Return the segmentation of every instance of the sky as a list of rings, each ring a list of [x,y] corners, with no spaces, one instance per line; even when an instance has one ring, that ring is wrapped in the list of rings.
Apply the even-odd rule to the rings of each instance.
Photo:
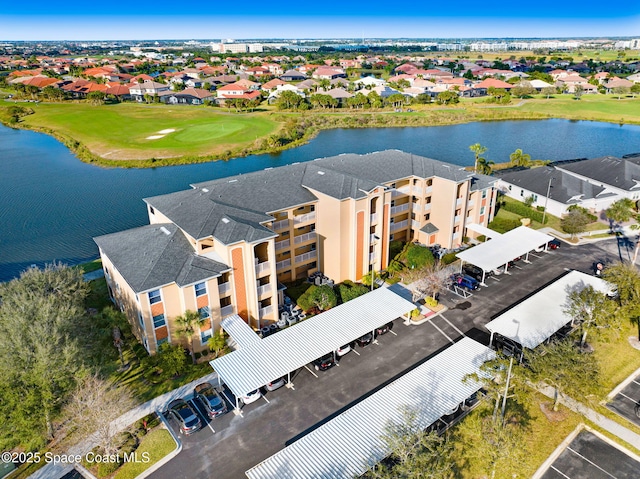
[[[560,2],[556,0],[477,2],[475,7],[468,3],[442,2],[393,2],[377,0],[355,0],[344,2],[306,2],[298,0],[283,0],[271,3],[209,2],[186,4],[172,0],[156,0],[145,4],[145,14],[132,3],[80,2],[74,5],[46,0],[31,0],[27,2],[5,2],[0,11],[0,41],[21,40],[131,40],[158,39],[343,38],[470,38],[526,37],[553,38],[640,36],[640,1],[618,2],[613,9],[600,0],[581,0],[577,2]],[[118,15],[104,15],[105,11],[118,11]],[[65,13],[66,8],[74,13]]]

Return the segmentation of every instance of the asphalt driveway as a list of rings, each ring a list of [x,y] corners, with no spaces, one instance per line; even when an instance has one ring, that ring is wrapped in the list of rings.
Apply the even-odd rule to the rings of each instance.
[[[640,408],[640,375],[637,376],[626,386],[607,404],[607,408],[613,411],[619,415],[639,426],[640,426],[640,418],[636,413],[636,407]],[[640,414],[640,409],[637,410]]]
[[[487,281],[487,285],[466,300],[448,292],[440,300],[451,309],[441,316],[417,326],[404,324],[397,319],[392,333],[380,337],[378,343],[349,353],[341,359],[339,365],[325,372],[318,372],[316,377],[306,369],[298,370],[293,379],[295,390],[283,388],[267,394],[265,398],[244,407],[241,416],[229,413],[212,421],[210,425],[190,436],[182,437],[184,446],[181,453],[153,474],[153,478],[166,479],[234,479],[243,478],[246,470],[278,451],[303,434],[325,422],[394,379],[420,364],[465,334],[487,345],[489,336],[484,326],[495,315],[552,281],[569,268],[576,269],[589,273],[595,261],[613,262],[618,256],[618,246],[614,239],[599,243],[577,247],[563,243],[560,249],[530,256],[531,263],[518,262],[509,275],[503,275]]]

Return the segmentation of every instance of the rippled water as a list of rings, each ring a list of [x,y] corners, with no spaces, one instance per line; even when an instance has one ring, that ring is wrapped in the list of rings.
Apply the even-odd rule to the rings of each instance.
[[[325,131],[307,145],[275,155],[263,155],[212,163],[150,169],[106,169],[82,163],[55,139],[43,134],[0,127],[0,281],[12,278],[29,265],[59,260],[73,264],[97,257],[97,248],[91,237],[147,224],[146,208],[142,198],[186,189],[191,183],[344,153],[363,153],[393,148],[461,165],[472,165],[474,156],[467,147],[478,142],[488,147],[486,157],[497,162],[508,161],[509,154],[519,147],[536,159],[556,160],[640,152],[640,127],[568,120],[488,122],[436,127],[368,129]]]

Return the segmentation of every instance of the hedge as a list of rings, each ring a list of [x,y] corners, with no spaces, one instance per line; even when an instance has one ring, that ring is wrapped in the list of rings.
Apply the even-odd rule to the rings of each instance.
[[[526,206],[525,204],[516,201],[510,202],[504,202],[501,207],[510,212],[517,214],[522,217],[527,217],[537,222],[542,223],[543,216],[543,212],[538,211]],[[544,224],[548,222],[548,218],[545,218]]]

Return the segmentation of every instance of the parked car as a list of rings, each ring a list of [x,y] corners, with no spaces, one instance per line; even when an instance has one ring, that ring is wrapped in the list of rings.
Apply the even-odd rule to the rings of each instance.
[[[483,270],[475,265],[469,264],[465,264],[462,268],[463,273],[468,276],[472,277],[478,281],[482,281],[483,280]],[[486,271],[484,274],[485,279],[493,274],[493,271]]]
[[[376,328],[375,332],[376,336],[384,335],[393,329],[393,322],[390,322],[378,328]]]
[[[560,240],[553,238],[555,239],[553,239],[547,243],[546,248],[547,246],[547,250],[553,250],[558,249],[561,245],[561,244]],[[534,249],[537,252],[541,252],[545,250],[545,246],[543,245]]]
[[[334,357],[332,352],[313,361],[314,369],[317,371],[325,371],[329,369],[335,365]]]
[[[262,395],[262,394],[259,389],[250,392],[245,395],[241,396],[241,399],[245,405],[252,403],[258,400]]]
[[[354,343],[350,343],[350,344],[345,345],[338,348],[335,352],[336,356],[340,357],[343,356],[352,350],[352,347],[356,345]]]
[[[173,416],[180,426],[180,432],[186,435],[192,434],[197,431],[202,427],[202,423],[193,408],[183,399],[176,399],[170,403],[167,411],[169,415]]]
[[[278,389],[286,384],[286,380],[284,376],[270,382],[265,385],[265,389],[268,391],[274,391]]]
[[[455,283],[458,287],[463,288],[469,291],[478,290],[479,288],[479,282],[473,278],[466,275],[460,274],[455,274],[450,277],[450,279],[454,285]]]
[[[356,338],[356,343],[357,343],[359,347],[364,347],[368,345],[372,342],[374,338],[372,333],[368,333],[357,339]]]
[[[213,386],[210,383],[206,382],[197,385],[194,389],[194,397],[200,402],[210,418],[214,418],[227,412],[227,407],[225,402]]]

